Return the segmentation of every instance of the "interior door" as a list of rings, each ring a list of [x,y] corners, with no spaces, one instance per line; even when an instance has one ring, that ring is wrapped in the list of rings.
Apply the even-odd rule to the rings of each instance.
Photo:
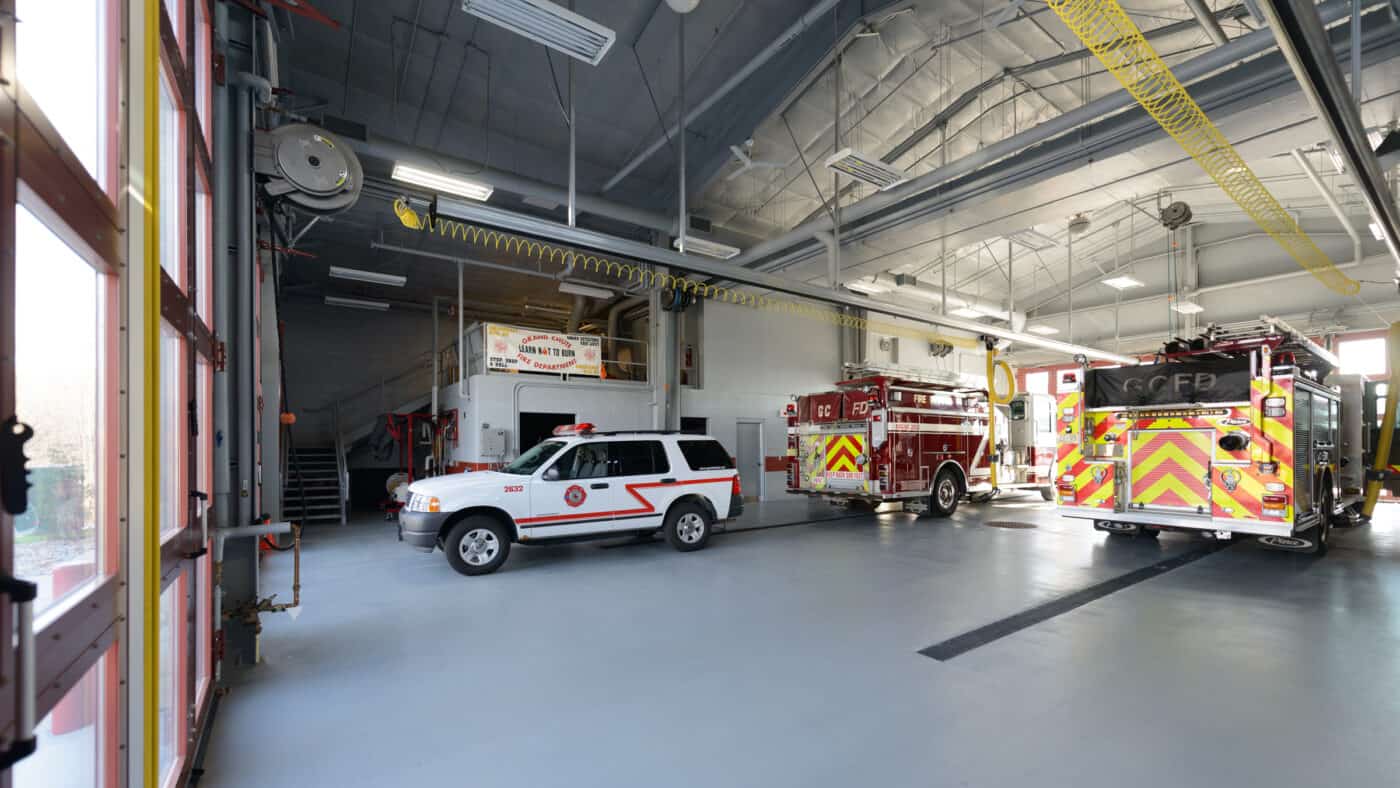
[[[531,516],[518,522],[524,532],[530,538],[544,538],[605,531],[611,529],[613,513],[618,507],[619,480],[609,478],[608,443],[600,441],[584,441],[566,450],[529,485]]]
[[[737,463],[745,501],[759,501],[763,494],[763,466],[762,423],[757,421],[739,421],[737,425]]]

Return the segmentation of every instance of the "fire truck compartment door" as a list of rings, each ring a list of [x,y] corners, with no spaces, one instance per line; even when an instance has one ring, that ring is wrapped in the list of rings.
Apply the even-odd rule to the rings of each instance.
[[[1133,509],[1169,511],[1176,514],[1200,515],[1206,517],[1211,516],[1210,465],[1213,432],[1207,430],[1152,430],[1132,432],[1130,438],[1130,501]]]
[[[825,489],[837,491],[868,492],[870,487],[868,470],[870,466],[866,436],[863,430],[850,432],[828,433],[824,436],[822,469]]]

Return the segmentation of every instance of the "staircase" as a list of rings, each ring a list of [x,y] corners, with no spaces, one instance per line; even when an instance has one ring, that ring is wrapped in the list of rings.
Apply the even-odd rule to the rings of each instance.
[[[345,493],[341,486],[341,475],[335,447],[296,448],[288,459],[283,489],[282,511],[284,519],[302,524],[317,523],[345,523],[344,503]]]

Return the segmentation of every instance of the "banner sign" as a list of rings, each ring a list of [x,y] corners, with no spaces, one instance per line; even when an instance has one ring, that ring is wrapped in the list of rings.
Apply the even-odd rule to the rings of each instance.
[[[1093,369],[1089,371],[1086,389],[1087,408],[1118,406],[1133,407],[1235,402],[1250,402],[1251,382],[1247,359],[1228,359],[1151,364],[1132,367]]]
[[[491,370],[576,375],[599,377],[601,369],[601,338],[596,336],[557,334],[494,324],[486,324],[486,346],[487,368]]]

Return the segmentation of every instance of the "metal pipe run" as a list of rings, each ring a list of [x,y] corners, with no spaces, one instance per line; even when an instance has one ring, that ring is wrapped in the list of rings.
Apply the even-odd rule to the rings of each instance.
[[[788,294],[822,303],[847,306],[934,325],[1007,340],[1072,356],[1083,355],[1088,358],[1128,365],[1138,364],[1137,359],[1088,347],[1062,342],[949,315],[932,315],[925,311],[895,305],[852,294],[832,290],[758,271],[732,267],[728,262],[713,261],[579,228],[571,228],[565,225],[480,204],[444,199],[439,201],[439,211],[456,219],[551,240],[556,243],[605,251],[627,258]]]
[[[1200,26],[1216,46],[1227,44],[1228,40],[1215,15],[1206,4],[1205,0],[1185,0]]]
[[[233,80],[236,120],[233,142],[236,150],[236,185],[234,206],[237,224],[237,263],[234,273],[237,297],[233,354],[237,386],[232,401],[237,403],[238,417],[237,423],[238,503],[236,524],[251,523],[255,512],[256,458],[254,458],[256,385],[253,365],[255,343],[253,313],[258,283],[254,260],[255,236],[252,150],[253,140],[253,102],[271,103],[273,90],[267,80],[246,72],[239,72]]]
[[[1341,224],[1343,228],[1351,238],[1353,250],[1352,263],[1360,263],[1363,257],[1362,238],[1341,206],[1301,150],[1293,149],[1292,155],[1296,162],[1312,183]]]

